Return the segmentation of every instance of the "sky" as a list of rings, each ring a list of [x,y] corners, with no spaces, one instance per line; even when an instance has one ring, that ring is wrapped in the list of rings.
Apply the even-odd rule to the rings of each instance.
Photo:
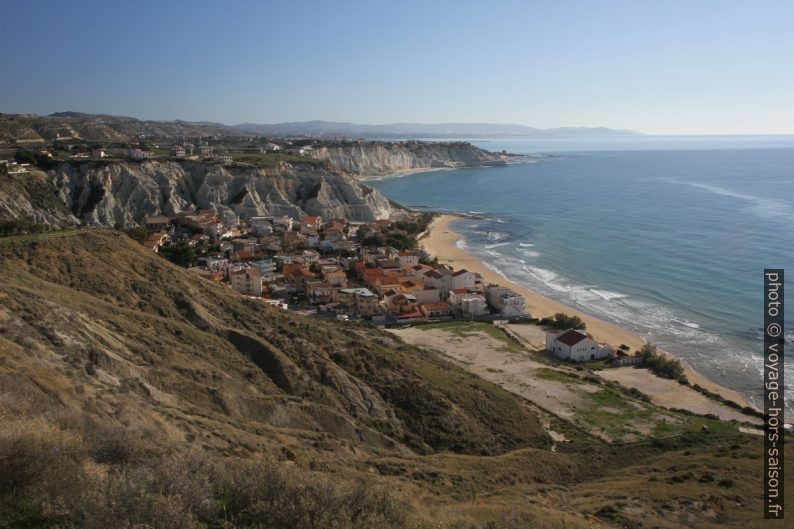
[[[437,122],[513,123],[545,128],[561,126],[603,126],[659,134],[794,134],[794,0],[695,0],[399,1],[179,1],[146,2],[0,0],[4,22],[0,37],[3,65],[0,86],[0,112],[45,114],[67,110],[132,116],[143,119],[270,123],[319,119],[360,123]]]

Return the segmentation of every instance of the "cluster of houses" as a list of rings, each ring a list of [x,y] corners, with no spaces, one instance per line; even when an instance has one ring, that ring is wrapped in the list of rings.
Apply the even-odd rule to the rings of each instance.
[[[385,311],[398,321],[409,321],[413,319],[455,317],[467,319],[484,319],[495,317],[502,319],[527,317],[524,297],[504,287],[485,284],[479,274],[465,270],[454,270],[442,265],[433,266],[421,262],[421,253],[413,250],[401,251],[386,247],[363,249],[359,258],[352,263],[352,275],[381,300]]]
[[[311,156],[314,148],[310,145],[293,146],[291,141],[285,141],[284,145],[269,142],[259,145],[254,144],[240,147],[218,147],[209,145],[205,140],[199,140],[198,145],[187,142],[174,143],[170,147],[170,155],[177,158],[200,159],[219,163],[227,165],[233,163],[232,153],[251,154],[285,153],[301,156]],[[153,152],[139,149],[129,149],[127,153],[128,158],[139,160],[155,157]]]
[[[400,250],[390,247],[365,247],[360,241],[390,229],[391,220],[379,220],[372,223],[351,223],[342,219],[323,220],[320,216],[307,215],[297,219],[287,216],[254,217],[243,223],[235,216],[221,219],[213,210],[202,210],[169,217],[148,217],[144,223],[150,235],[143,243],[146,248],[156,252],[165,245],[180,241],[185,244],[208,249],[189,270],[207,279],[225,284],[245,295],[280,301],[300,310],[312,308],[343,319],[365,319],[380,323],[390,323],[459,318],[464,319],[511,319],[527,317],[524,298],[507,288],[483,283],[481,275],[465,270],[454,270],[442,265],[431,265],[418,250]]]

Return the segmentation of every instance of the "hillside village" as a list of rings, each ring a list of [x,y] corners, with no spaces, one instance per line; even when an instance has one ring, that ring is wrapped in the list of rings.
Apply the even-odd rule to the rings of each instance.
[[[530,321],[525,301],[518,293],[497,284],[487,284],[478,273],[445,267],[415,246],[431,217],[402,211],[396,218],[359,222],[308,214],[297,219],[289,215],[240,217],[226,209],[207,208],[164,216],[150,216],[128,233],[146,247],[207,280],[225,285],[240,293],[292,312],[347,321],[364,321],[384,327],[459,320],[499,322]],[[197,160],[208,164],[269,166],[280,162],[314,164],[327,163],[316,154],[335,145],[359,146],[374,143],[366,140],[336,140],[305,138],[232,137],[221,134],[192,137],[144,136],[124,142],[86,141],[65,130],[50,140],[16,140],[4,153],[14,153],[13,158],[3,162],[0,171],[23,176],[31,165],[43,167],[56,162],[171,159]],[[618,365],[632,363],[637,358],[609,345],[597,343],[582,329],[549,334],[547,350],[562,360],[581,362],[613,357]],[[422,142],[399,142],[414,145]]]
[[[323,139],[303,136],[297,137],[272,137],[249,135],[231,135],[219,133],[196,136],[177,136],[169,134],[140,134],[134,137],[99,140],[82,137],[71,127],[64,125],[49,138],[0,137],[0,162],[9,166],[20,164],[36,164],[45,166],[49,163],[72,161],[102,161],[187,160],[224,165],[255,166],[271,166],[279,162],[323,164],[328,157],[328,150],[384,147],[389,148],[401,147],[418,156],[423,149],[438,147],[437,159],[426,159],[424,163],[455,167],[470,165],[501,165],[508,153],[489,153],[464,142],[430,143],[412,140],[384,141],[360,139]],[[351,167],[340,167],[347,171]]]
[[[458,319],[491,321],[528,319],[524,298],[505,287],[484,283],[480,275],[466,270],[454,270],[434,262],[421,250],[414,249],[415,238],[427,225],[430,215],[421,215],[412,220],[378,220],[372,223],[357,223],[308,215],[298,219],[286,216],[252,218],[246,222],[233,218],[220,219],[211,209],[169,217],[148,217],[142,228],[130,231],[149,251],[158,252],[207,280],[225,284],[242,294],[291,310],[334,317],[341,320],[360,319],[383,325]]]

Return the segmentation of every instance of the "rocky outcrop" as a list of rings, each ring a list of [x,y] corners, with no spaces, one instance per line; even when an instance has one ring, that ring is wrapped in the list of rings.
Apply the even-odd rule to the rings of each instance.
[[[150,160],[146,161],[63,163],[48,171],[58,195],[75,217],[91,225],[104,226],[132,226],[138,224],[147,216],[172,215],[185,210],[214,208],[222,212],[232,212],[243,219],[263,215],[288,215],[297,217],[309,214],[327,218],[340,217],[358,221],[368,221],[388,217],[392,209],[387,199],[349,176],[336,171],[330,171],[318,164],[280,164],[274,167],[230,166],[191,161]]]
[[[35,168],[30,168],[27,173],[15,174],[0,174],[0,220],[17,220],[45,224],[53,226],[64,226],[80,222],[57,196],[48,174]]]
[[[341,170],[352,173],[360,177],[382,176],[398,172],[423,169],[472,167],[502,165],[506,163],[503,155],[480,149],[469,143],[461,142],[436,143],[432,142],[358,142],[344,142],[315,148],[312,156],[329,161]]]

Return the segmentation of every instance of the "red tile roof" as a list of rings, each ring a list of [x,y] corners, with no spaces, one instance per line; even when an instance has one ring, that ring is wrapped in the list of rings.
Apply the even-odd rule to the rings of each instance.
[[[421,318],[425,316],[420,312],[420,311],[416,311],[414,312],[397,315],[397,319],[404,319]]]
[[[436,303],[423,304],[422,307],[426,310],[449,310],[450,307],[449,307],[448,303],[444,302],[434,302]]]
[[[455,277],[457,277],[463,274],[468,273],[468,271],[464,269],[462,269],[457,271],[452,274]]]
[[[588,337],[583,333],[579,331],[571,329],[567,331],[556,337],[556,340],[568,346],[573,346]]]
[[[452,291],[452,292],[458,295],[468,293],[468,289],[464,288],[458,288],[453,290]]]

